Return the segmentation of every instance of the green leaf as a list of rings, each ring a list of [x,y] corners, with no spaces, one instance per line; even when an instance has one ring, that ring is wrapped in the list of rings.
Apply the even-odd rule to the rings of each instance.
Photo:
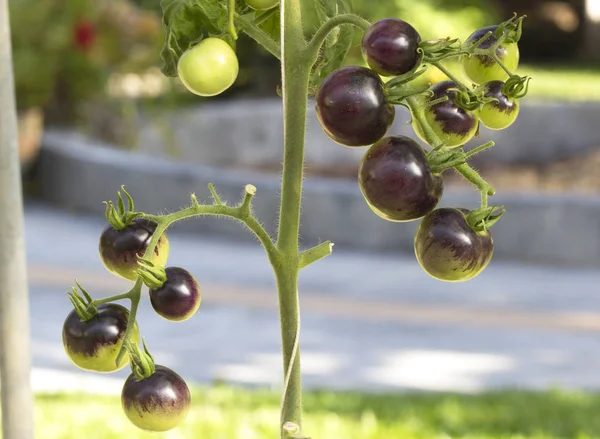
[[[268,34],[270,37],[276,41],[280,41],[281,37],[280,28],[280,8],[278,7],[267,11],[261,14],[257,13],[255,17],[255,22],[258,23],[258,27]]]
[[[206,34],[215,35],[220,35],[225,33],[227,29],[227,10],[222,0],[161,0],[161,7],[163,11],[163,22],[166,32],[165,42],[161,54],[163,62],[162,72],[167,76],[177,76],[177,63],[180,57],[187,49],[201,41]]]

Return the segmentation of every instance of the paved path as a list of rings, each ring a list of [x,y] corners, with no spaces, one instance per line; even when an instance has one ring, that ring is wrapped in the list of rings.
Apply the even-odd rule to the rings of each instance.
[[[496,261],[479,278],[464,284],[442,284],[427,277],[410,255],[350,253],[336,247],[333,255],[301,272],[302,330],[302,358],[305,385],[313,387],[380,389],[408,388],[417,389],[475,391],[486,388],[517,387],[542,388],[555,385],[582,388],[600,388],[600,271],[534,267],[520,267]],[[219,379],[251,385],[281,386],[281,366],[276,296],[271,271],[259,245],[240,244],[178,233],[176,228],[170,234],[172,253],[170,263],[188,267],[201,283],[204,301],[197,316],[187,322],[169,323],[155,315],[146,300],[141,309],[139,324],[157,361],[173,368],[188,379],[203,382]],[[64,293],[76,278],[97,297],[124,292],[129,284],[106,274],[97,256],[97,240],[104,224],[102,219],[61,212],[36,203],[26,207],[26,226],[30,276],[34,370],[34,387],[39,390],[82,388],[117,394],[127,372],[102,376],[80,372],[68,362],[61,348],[61,324],[71,307]]]

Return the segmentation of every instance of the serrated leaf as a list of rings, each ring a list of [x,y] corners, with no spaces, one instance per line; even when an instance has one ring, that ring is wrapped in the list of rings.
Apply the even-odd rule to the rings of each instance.
[[[161,0],[161,7],[163,11],[163,22],[166,32],[165,43],[161,52],[163,63],[162,72],[167,76],[177,76],[177,63],[180,57],[188,48],[202,40],[205,34],[218,35],[225,33],[227,26],[227,10],[222,0]]]

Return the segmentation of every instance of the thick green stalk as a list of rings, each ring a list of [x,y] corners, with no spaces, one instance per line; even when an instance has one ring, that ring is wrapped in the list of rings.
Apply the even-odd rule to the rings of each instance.
[[[281,46],[283,107],[284,115],[284,156],[277,247],[282,256],[279,264],[274,267],[277,281],[279,299],[285,384],[281,413],[281,435],[283,439],[288,436],[282,425],[288,422],[296,424],[301,428],[302,406],[300,360],[298,343],[299,331],[299,312],[297,283],[299,266],[298,240],[301,204],[306,120],[306,106],[310,68],[305,49],[306,45],[303,34],[301,16],[301,0],[281,0],[281,17],[282,39]]]

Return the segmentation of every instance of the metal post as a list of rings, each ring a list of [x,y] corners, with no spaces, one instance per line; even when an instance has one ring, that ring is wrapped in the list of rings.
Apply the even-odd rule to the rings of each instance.
[[[31,356],[30,351],[29,305],[27,285],[22,193],[18,147],[17,122],[8,5],[8,0],[0,0],[0,378],[3,439],[33,439],[33,402],[30,377]]]

